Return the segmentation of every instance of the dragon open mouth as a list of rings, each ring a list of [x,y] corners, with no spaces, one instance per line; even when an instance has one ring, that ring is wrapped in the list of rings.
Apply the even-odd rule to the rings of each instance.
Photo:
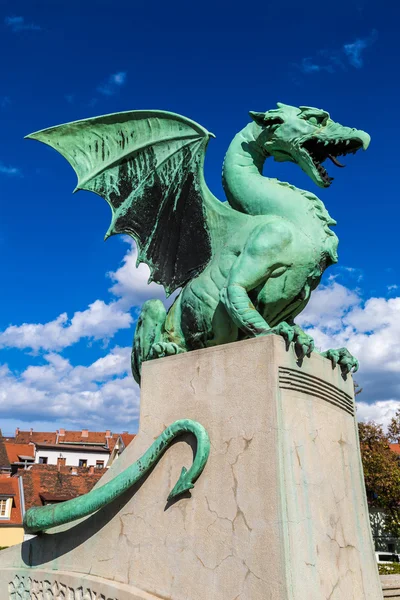
[[[325,140],[314,137],[309,139],[302,144],[302,148],[307,152],[313,163],[313,166],[316,168],[324,187],[329,187],[334,178],[330,177],[326,169],[322,164],[328,157],[337,167],[345,167],[337,158],[338,156],[345,155],[350,153],[354,154],[363,147],[363,142],[359,139],[355,138],[351,139],[347,139]]]

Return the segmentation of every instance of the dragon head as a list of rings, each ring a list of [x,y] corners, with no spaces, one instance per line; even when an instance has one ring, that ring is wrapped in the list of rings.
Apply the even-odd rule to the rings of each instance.
[[[329,187],[333,179],[322,164],[328,158],[337,166],[341,167],[346,166],[339,163],[338,156],[357,152],[360,148],[367,149],[370,142],[370,137],[366,132],[343,126],[333,121],[328,113],[320,109],[304,106],[298,108],[278,103],[277,108],[264,113],[250,112],[250,116],[256,124],[262,128],[256,139],[257,143],[261,145],[263,151],[279,162],[289,161],[298,164],[307,175],[319,186],[325,188]]]

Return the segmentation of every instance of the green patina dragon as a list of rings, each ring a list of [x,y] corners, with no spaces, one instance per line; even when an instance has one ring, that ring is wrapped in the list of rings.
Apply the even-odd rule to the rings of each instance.
[[[232,141],[224,161],[223,182],[228,202],[219,202],[205,185],[203,169],[206,148],[211,134],[188,118],[160,111],[131,111],[80,121],[48,129],[28,136],[49,144],[67,158],[79,176],[77,189],[91,190],[104,197],[112,208],[113,218],[105,238],[117,233],[127,233],[135,239],[139,248],[138,261],[149,264],[152,280],[163,285],[168,295],[181,286],[181,291],[167,313],[160,300],[150,300],[144,304],[136,329],[132,354],[132,372],[139,383],[142,362],[150,359],[272,333],[284,336],[288,345],[294,341],[299,359],[311,353],[314,347],[313,339],[294,324],[294,318],[303,310],[326,268],[337,261],[337,238],[330,228],[335,222],[315,195],[261,174],[266,157],[297,163],[319,187],[329,187],[332,181],[322,163],[328,158],[341,167],[337,156],[369,147],[370,138],[365,132],[344,127],[332,121],[327,112],[311,107],[296,108],[279,103],[277,109],[262,113],[251,112],[252,121]],[[111,502],[143,477],[177,436],[189,432],[197,437],[197,454],[190,469],[184,469],[169,498],[174,498],[191,488],[203,470],[209,456],[210,444],[207,433],[200,424],[189,420],[180,420],[168,427],[141,458],[111,481],[81,497],[60,504],[29,509],[23,518],[26,532],[35,533],[87,516]],[[345,348],[322,353],[346,373],[359,365]]]
[[[193,121],[178,115],[161,111],[130,111],[79,121],[44,130],[27,136],[52,146],[68,160],[78,175],[78,189],[90,190],[104,197],[112,208],[112,221],[105,238],[121,232],[131,235],[138,245],[138,261],[149,264],[152,280],[163,285],[168,295],[178,288],[182,288],[168,312],[160,300],[150,300],[144,304],[136,327],[132,355],[132,372],[139,383],[142,361],[272,333],[284,336],[288,345],[294,341],[299,359],[313,352],[313,339],[293,322],[296,316],[303,310],[326,268],[337,261],[337,237],[330,228],[335,224],[320,199],[312,193],[264,176],[262,170],[266,158],[297,163],[319,187],[329,187],[332,181],[322,163],[329,157],[337,166],[342,166],[336,157],[369,147],[370,138],[367,133],[335,123],[324,110],[303,106],[298,108],[278,103],[277,108],[264,113],[250,112],[252,122],[235,136],[226,154],[223,170],[223,183],[228,202],[220,202],[209,190],[204,179],[204,157],[211,134]],[[345,348],[322,353],[346,373],[359,365]]]

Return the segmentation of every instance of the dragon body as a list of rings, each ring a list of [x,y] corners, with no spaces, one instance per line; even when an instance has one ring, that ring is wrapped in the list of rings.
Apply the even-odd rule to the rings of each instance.
[[[252,120],[232,141],[224,160],[223,181],[227,202],[221,202],[211,193],[204,180],[203,164],[210,133],[199,125],[181,116],[159,111],[134,111],[79,121],[41,131],[28,137],[47,143],[66,157],[78,174],[78,189],[91,190],[104,197],[112,208],[112,221],[106,237],[118,233],[131,234],[138,246],[138,261],[149,264],[152,280],[163,285],[167,294],[182,288],[168,312],[159,300],[150,300],[143,305],[136,329],[132,353],[132,372],[139,383],[142,361],[272,333],[284,336],[288,345],[294,341],[299,358],[313,351],[313,339],[295,324],[294,319],[304,309],[326,268],[336,262],[338,239],[331,228],[336,224],[316,195],[262,175],[264,161],[269,157],[298,164],[319,187],[330,187],[332,180],[322,163],[329,158],[339,167],[338,155],[368,148],[370,138],[365,132],[336,124],[325,111],[310,107],[294,107],[278,103],[277,108],[263,113],[250,112]],[[339,364],[344,373],[357,369],[357,362],[345,348],[324,352],[326,357]]]

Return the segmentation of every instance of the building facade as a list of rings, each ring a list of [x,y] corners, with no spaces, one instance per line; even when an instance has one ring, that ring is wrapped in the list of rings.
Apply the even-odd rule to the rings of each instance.
[[[22,542],[24,538],[24,530],[22,525],[23,513],[23,508],[21,504],[22,477],[12,477],[8,474],[0,474],[0,548],[7,547]]]
[[[135,436],[126,432],[119,434],[114,434],[109,430],[102,432],[95,432],[85,429],[78,431],[73,431],[62,429],[52,432],[21,431],[17,428],[14,440],[6,443],[9,456],[12,457],[11,464],[19,468],[32,463],[76,467],[108,468]]]
[[[108,468],[119,456],[134,437],[131,433],[114,434],[110,431],[100,432],[91,432],[86,429],[79,431],[69,431],[62,429],[52,432],[21,431],[17,429],[14,437],[4,438],[0,432],[0,549],[20,543],[24,540],[23,517],[26,510],[34,506],[41,506],[65,501],[89,492]]]

